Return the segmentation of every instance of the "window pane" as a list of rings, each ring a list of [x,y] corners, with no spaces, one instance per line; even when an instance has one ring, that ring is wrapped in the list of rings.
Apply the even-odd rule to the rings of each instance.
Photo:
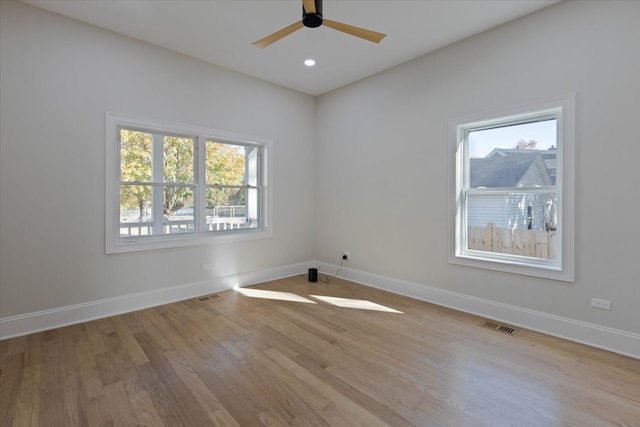
[[[211,141],[206,141],[205,163],[206,175],[206,183],[212,185],[245,185],[245,166],[247,157],[256,148],[228,144]]]
[[[120,185],[120,237],[151,235],[153,222],[151,209],[152,205],[151,200],[152,187],[148,185]]]
[[[106,253],[129,252],[198,244],[204,239],[236,241],[271,236],[272,228],[268,227],[272,205],[265,203],[272,187],[264,187],[269,169],[262,163],[272,156],[268,150],[270,142],[240,136],[236,143],[216,130],[173,123],[160,123],[107,112]],[[214,229],[235,231],[228,233],[210,233]]]
[[[261,202],[260,198],[261,192],[257,188],[254,188],[246,190],[247,209],[248,223],[248,228],[255,228],[261,225],[260,222],[260,211],[259,207]]]
[[[194,188],[190,187],[166,186],[163,189],[163,199],[164,203],[163,208],[163,223],[162,234],[195,233]]]
[[[206,195],[206,219],[208,231],[219,231],[232,229],[257,228],[259,224],[257,219],[258,207],[258,189],[234,188],[207,188]]]
[[[467,249],[532,257],[544,259],[556,259],[557,203],[556,195],[548,193],[519,193],[511,192],[503,194],[469,194],[467,200]]]
[[[470,163],[469,181],[471,188],[497,188],[551,186],[555,185],[556,171],[556,119],[493,128],[469,132],[468,139]]]
[[[194,179],[194,143],[192,139],[179,137],[168,136],[164,136],[163,141],[163,170],[164,182],[170,182],[191,183]]]
[[[189,207],[193,208],[193,198],[194,190],[192,187],[170,186],[168,185],[163,187],[163,213],[165,218],[174,216],[178,211],[185,212],[184,209]]]
[[[144,236],[195,232],[195,221],[193,205],[193,196],[194,190],[190,187],[137,185],[120,185],[120,237]],[[154,197],[162,198],[163,204],[158,207],[158,215],[154,215]]]
[[[254,186],[259,186],[258,173],[258,149],[255,147],[245,147],[246,165],[246,175],[245,179],[247,185]]]
[[[123,129],[120,129],[120,171],[121,175],[120,180],[127,182],[150,182],[152,179],[152,138],[151,134]]]

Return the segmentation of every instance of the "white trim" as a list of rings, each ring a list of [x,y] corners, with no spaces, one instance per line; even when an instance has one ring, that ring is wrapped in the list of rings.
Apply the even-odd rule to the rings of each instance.
[[[315,265],[308,262],[289,265],[258,271],[216,278],[204,281],[179,285],[161,289],[83,303],[9,317],[0,318],[0,340],[79,323],[129,312],[232,289],[236,286],[242,287],[306,273],[307,269]]]
[[[515,325],[520,327],[640,359],[640,334],[629,332],[555,315],[449,291],[423,284],[414,283],[349,268],[341,268],[339,277],[371,287]],[[259,271],[227,276],[155,290],[68,306],[10,317],[0,318],[0,339],[5,339],[115,315],[231,289],[236,286],[242,287],[306,273],[308,268],[315,267],[325,274],[334,274],[340,266],[317,261],[312,261],[278,267]]]
[[[449,242],[448,257],[449,263],[569,282],[575,282],[575,201],[574,197],[575,179],[574,159],[575,155],[575,93],[539,102],[484,112],[449,120],[449,146],[447,163],[449,168],[449,192],[451,199],[449,203]],[[560,184],[556,190],[561,205],[559,210],[558,225],[559,260],[558,264],[536,259],[530,260],[520,257],[477,251],[461,250],[462,242],[466,240],[466,232],[461,225],[462,203],[461,191],[464,187],[462,175],[457,172],[463,170],[466,159],[460,146],[463,142],[464,129],[480,128],[498,123],[513,123],[534,118],[545,117],[552,113],[557,116],[558,126],[562,131],[558,134],[557,147],[557,165],[559,165],[557,179]]]
[[[504,322],[527,329],[575,342],[610,351],[634,358],[640,359],[640,334],[630,332],[520,307],[441,289],[424,284],[420,284],[387,277],[349,268],[341,268],[339,277],[368,286],[454,309],[460,311]],[[334,274],[340,266],[316,261],[315,265],[325,274]]]
[[[145,119],[141,117],[106,111],[106,176],[105,253],[110,254],[169,248],[207,244],[207,245],[269,238],[273,237],[273,139],[265,137],[238,133],[204,127],[195,125]],[[200,232],[157,236],[150,238],[124,241],[118,238],[119,227],[117,226],[119,217],[118,205],[119,189],[117,184],[119,171],[118,149],[114,141],[117,141],[117,129],[120,124],[172,134],[198,136],[228,142],[262,147],[262,184],[261,223],[260,228],[236,230],[220,232]]]

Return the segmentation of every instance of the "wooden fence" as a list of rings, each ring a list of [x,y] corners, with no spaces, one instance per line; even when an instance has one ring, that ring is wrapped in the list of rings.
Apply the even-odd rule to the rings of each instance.
[[[468,243],[468,249],[485,251],[489,252],[511,254],[546,259],[556,259],[556,253],[557,231],[515,230],[494,227],[491,223],[486,227],[469,227],[467,239]]]

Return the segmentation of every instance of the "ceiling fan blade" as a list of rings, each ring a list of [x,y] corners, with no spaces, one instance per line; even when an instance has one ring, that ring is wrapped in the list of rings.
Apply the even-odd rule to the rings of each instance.
[[[312,14],[316,13],[316,11],[315,0],[303,0],[303,5],[304,11],[308,14]]]
[[[257,41],[251,44],[262,49],[270,45],[292,33],[304,26],[301,20],[295,23],[280,30],[261,39]]]
[[[323,19],[323,25],[348,34],[370,41],[375,43],[379,43],[387,35],[385,34],[350,25],[326,19]]]

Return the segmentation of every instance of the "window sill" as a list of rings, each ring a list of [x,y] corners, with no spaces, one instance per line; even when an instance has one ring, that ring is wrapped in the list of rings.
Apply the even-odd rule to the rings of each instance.
[[[148,238],[140,239],[132,239],[129,241],[107,242],[106,254],[112,254],[166,249],[202,245],[215,245],[271,238],[272,234],[271,229],[262,229],[262,230],[218,232],[215,233],[189,234],[162,236],[152,240]]]
[[[470,254],[460,254],[456,255],[450,255],[449,259],[449,263],[459,265],[516,274],[568,282],[574,282],[574,272],[567,269],[563,270],[560,267],[552,265],[534,265],[528,264],[524,261],[492,259],[488,259]]]

